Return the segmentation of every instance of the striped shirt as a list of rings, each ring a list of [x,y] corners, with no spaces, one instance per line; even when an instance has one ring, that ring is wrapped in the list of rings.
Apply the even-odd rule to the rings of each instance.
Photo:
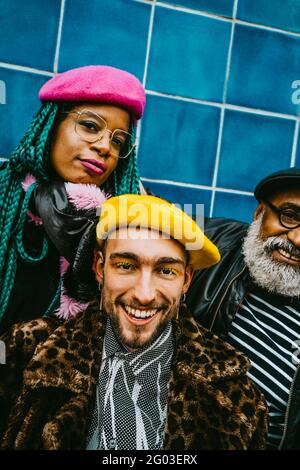
[[[171,322],[157,339],[145,349],[134,352],[128,352],[119,343],[114,333],[110,320],[108,319],[104,341],[102,360],[96,394],[96,403],[91,418],[87,441],[87,450],[102,449],[120,449],[124,450],[161,449],[163,445],[164,431],[164,424],[167,408],[168,386],[173,350],[173,339]]]
[[[269,408],[269,421],[268,448],[275,449],[279,446],[283,433],[286,410],[291,386],[299,360],[297,353],[300,347],[300,302],[296,299],[289,299],[282,296],[271,294],[262,289],[255,287],[242,303],[231,325],[229,332],[229,342],[238,349],[246,354],[250,360],[252,365],[249,371],[249,377],[254,381],[264,394]]]

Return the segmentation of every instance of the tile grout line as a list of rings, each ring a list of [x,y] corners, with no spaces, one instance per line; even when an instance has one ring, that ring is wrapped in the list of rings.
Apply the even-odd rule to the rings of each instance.
[[[152,37],[155,10],[156,0],[154,0],[151,6],[151,10],[149,23],[148,34],[146,50],[145,64],[144,66],[143,81],[142,83],[144,87],[145,88],[147,77],[148,68],[150,52]],[[137,152],[138,152],[140,140],[142,125],[141,119],[138,123],[137,127],[136,138],[136,146]]]
[[[179,11],[205,17],[227,22],[232,22],[233,18],[226,17],[216,13],[210,13],[203,10],[199,10],[191,9],[177,5],[173,5],[161,2],[157,2],[156,5],[162,8],[171,9],[169,10]],[[300,31],[299,33],[292,31],[274,27],[258,23],[253,23],[249,21],[239,19],[235,19],[235,23],[241,25],[262,29],[279,33],[290,35],[296,37],[300,37]],[[139,3],[149,4],[150,2],[143,0],[133,0]]]
[[[186,183],[168,180],[166,180],[154,179],[145,177],[141,177],[141,180],[147,182],[151,182],[161,184],[167,184],[171,186],[176,186],[185,188],[198,189],[207,190],[226,193],[244,195],[249,196],[253,196],[253,192],[251,192],[240,190],[230,189],[226,188],[209,186],[203,185],[199,185],[190,183]]]
[[[233,45],[234,36],[235,28],[235,20],[237,12],[238,0],[234,0],[233,13],[233,19],[232,23],[230,40],[227,59],[227,63],[225,77],[223,93],[223,102],[224,106],[221,111],[219,131],[216,156],[213,178],[212,186],[216,187],[219,165],[221,149],[223,134],[224,121],[225,115],[225,107],[227,95],[227,90],[230,72],[231,61]],[[214,216],[213,215],[215,200],[215,190],[213,190],[211,196],[210,213],[210,217]]]
[[[227,100],[227,92],[229,77],[231,64],[232,54],[233,45],[235,29],[235,22],[237,11],[238,4],[238,0],[234,0],[233,13],[233,18],[231,32],[230,40],[227,59],[227,63],[225,79],[224,85],[223,96],[223,103],[225,104]]]
[[[146,90],[147,95],[159,96],[163,97],[167,99],[171,99],[180,101],[189,102],[206,106],[212,106],[220,108],[231,109],[237,111],[254,114],[274,117],[296,121],[298,116],[286,114],[254,108],[226,103],[226,104],[215,102],[207,101],[199,99],[191,98],[178,95],[173,95],[155,91],[156,90]],[[41,70],[36,69],[24,66],[22,66],[0,62],[0,68],[21,71],[34,74],[48,76],[53,77],[55,74],[52,72]]]
[[[292,152],[290,164],[290,167],[294,167],[296,162],[296,158],[297,146],[299,131],[299,125],[300,121],[298,118],[296,121],[294,134]]]
[[[61,4],[59,22],[57,37],[57,40],[55,53],[54,64],[53,69],[55,74],[59,73],[58,72],[58,66],[60,47],[61,43],[62,27],[64,15],[65,5],[65,1],[67,0],[61,0]]]
[[[297,115],[292,115],[280,113],[254,108],[226,103],[221,103],[192,98],[184,97],[185,96],[172,95],[152,90],[145,90],[148,95],[158,96],[163,98],[170,99],[187,102],[198,104],[206,106],[213,106],[213,107],[229,109],[242,112],[266,116],[270,116],[278,118],[287,119],[297,121]]]
[[[178,11],[195,15],[217,20],[225,22],[231,22],[232,20],[231,18],[212,13],[206,12],[201,10],[197,10],[175,5],[172,5],[164,3],[158,1],[156,4],[159,7],[171,10]]]
[[[224,117],[225,113],[225,109],[223,108],[221,109],[220,118],[219,133],[218,138],[216,155],[214,171],[213,177],[212,188],[216,187],[217,176],[219,164],[221,145],[223,133]],[[210,210],[209,217],[212,217],[214,207],[215,197],[215,189],[212,189],[211,201],[210,206]]]
[[[19,71],[31,73],[39,75],[43,75],[53,77],[55,73],[51,72],[42,70],[40,70],[33,68],[30,67],[17,65],[4,63],[5,62],[0,62],[0,68],[4,68],[6,69]]]

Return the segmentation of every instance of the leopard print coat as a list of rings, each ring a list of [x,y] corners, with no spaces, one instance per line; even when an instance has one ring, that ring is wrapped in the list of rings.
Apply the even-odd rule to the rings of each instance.
[[[0,339],[6,343],[6,365],[0,365],[0,449],[85,449],[89,412],[93,408],[97,379],[99,374],[106,320],[94,305],[75,318],[63,323],[55,318],[43,318],[16,325]],[[175,348],[169,383],[168,409],[165,426],[164,449],[262,449],[265,445],[267,429],[267,408],[262,395],[247,376],[249,362],[243,355],[196,323],[186,308],[182,308],[181,315],[174,322]]]

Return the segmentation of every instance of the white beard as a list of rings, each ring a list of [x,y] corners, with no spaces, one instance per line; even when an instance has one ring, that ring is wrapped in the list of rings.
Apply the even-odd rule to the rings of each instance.
[[[290,297],[300,297],[300,268],[296,266],[295,267],[275,260],[272,257],[273,250],[281,247],[289,253],[300,255],[300,251],[290,242],[279,237],[268,237],[265,241],[260,236],[263,214],[260,214],[256,221],[252,222],[244,239],[242,251],[251,276],[257,285],[270,292]]]

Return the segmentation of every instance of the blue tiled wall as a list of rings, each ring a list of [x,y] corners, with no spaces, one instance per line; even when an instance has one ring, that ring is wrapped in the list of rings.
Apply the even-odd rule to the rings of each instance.
[[[299,124],[300,106],[300,92],[292,102],[292,83],[300,78],[300,0],[174,0],[166,1],[144,0],[38,0],[0,2],[0,83],[5,85],[5,96],[0,95],[0,156],[7,159],[31,121],[32,116],[39,106],[37,92],[41,85],[54,74],[77,66],[101,63],[123,68],[137,75],[144,84],[147,92],[147,107],[138,135],[138,161],[144,182],[154,193],[181,204],[205,204],[205,215],[224,216],[250,221],[256,204],[253,195],[253,190],[258,181],[272,171],[300,164]]]

